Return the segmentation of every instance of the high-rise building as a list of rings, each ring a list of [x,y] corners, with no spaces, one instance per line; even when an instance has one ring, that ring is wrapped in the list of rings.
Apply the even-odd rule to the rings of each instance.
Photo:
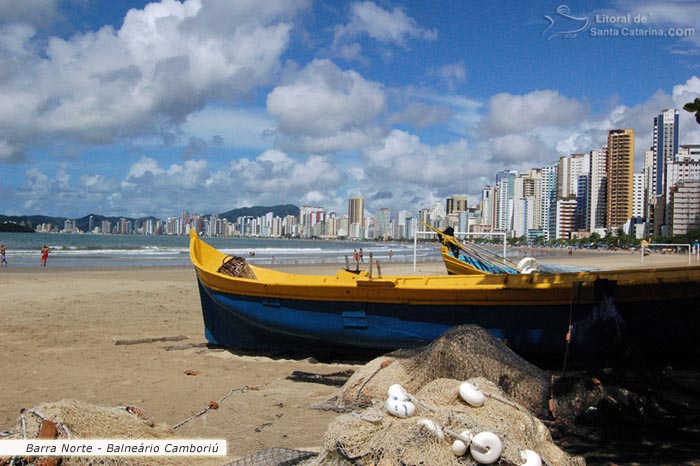
[[[386,239],[392,236],[391,227],[391,216],[389,208],[381,208],[375,212],[375,217],[373,237],[376,239]]]
[[[481,201],[480,205],[482,214],[481,219],[481,225],[489,228],[482,228],[482,231],[488,231],[495,226],[496,208],[495,202],[497,189],[493,186],[485,186],[482,191]]]
[[[541,221],[541,215],[539,211],[540,204],[539,200],[541,196],[541,170],[537,169],[531,169],[517,176],[514,181],[514,194],[513,229],[515,237],[521,237],[527,235],[528,230],[535,229],[540,229]]]
[[[576,228],[576,205],[577,203],[576,198],[569,197],[568,199],[558,199],[556,205],[556,239],[562,239],[567,240],[571,238],[571,234]]]
[[[635,135],[633,129],[615,129],[608,132],[608,142],[606,168],[608,178],[607,201],[606,205],[607,209],[606,226],[614,228],[623,226],[632,216],[633,206],[633,190],[634,184],[633,180],[634,168],[634,143]]]
[[[651,190],[648,194],[648,210],[652,212],[650,216],[652,223],[651,228],[654,234],[660,234],[665,233],[665,226],[669,221],[669,214],[666,208],[671,187],[668,183],[667,170],[668,165],[674,161],[679,148],[679,115],[677,109],[665,109],[661,114],[654,118],[653,137],[653,160],[651,168],[651,179],[650,184]]]
[[[607,212],[607,189],[608,181],[606,169],[607,153],[607,148],[603,148],[594,150],[590,152],[591,160],[589,206],[589,228],[592,233],[605,227]]]
[[[410,236],[407,222],[412,216],[410,212],[405,210],[401,210],[396,213],[393,224],[394,232],[394,238],[399,239],[403,239],[410,238]]]
[[[453,213],[465,212],[468,208],[468,204],[467,206],[468,199],[466,195],[454,195],[447,198],[446,203],[446,214],[449,215]]]
[[[636,218],[641,218],[645,216],[644,209],[644,194],[645,192],[644,173],[635,173],[634,176],[633,203],[633,211],[632,216]]]
[[[322,223],[325,217],[325,212],[322,207],[312,206],[301,206],[299,214],[299,232],[301,237],[308,238],[315,236],[319,236],[317,224]]]
[[[566,199],[577,196],[578,180],[579,176],[590,171],[590,154],[572,154],[572,155],[560,158],[558,166],[558,198],[562,199]]]
[[[355,198],[350,198],[348,204],[348,219],[350,224],[357,224],[361,229],[364,225],[364,197],[357,197]]]
[[[700,162],[700,144],[689,144],[685,145],[680,145],[678,151],[677,157],[677,161],[691,161]]]
[[[512,230],[513,220],[514,199],[515,189],[515,178],[518,172],[511,170],[499,171],[496,175],[496,185],[498,189],[497,206],[497,218],[496,228],[501,231],[508,231]]]
[[[669,208],[670,214],[669,233],[673,235],[682,235],[687,233],[691,230],[696,230],[700,228],[700,180],[682,181],[672,187],[670,195]]]
[[[556,235],[556,210],[558,170],[558,163],[553,164],[542,168],[542,193],[540,201],[541,223],[542,236],[546,241],[553,240]]]
[[[653,173],[654,193],[657,197],[667,192],[665,167],[668,162],[674,160],[678,152],[679,144],[679,114],[677,109],[665,109],[661,114],[654,118],[653,141],[654,162]]]

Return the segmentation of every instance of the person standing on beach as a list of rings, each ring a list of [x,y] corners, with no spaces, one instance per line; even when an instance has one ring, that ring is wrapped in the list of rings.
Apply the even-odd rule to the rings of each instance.
[[[359,258],[360,262],[364,262],[363,255],[363,250],[361,247],[359,250]]]
[[[46,268],[46,264],[50,250],[50,248],[46,245],[44,245],[41,250],[41,256],[42,266]]]
[[[4,244],[0,244],[0,267],[7,267],[8,265],[6,258],[6,249]]]

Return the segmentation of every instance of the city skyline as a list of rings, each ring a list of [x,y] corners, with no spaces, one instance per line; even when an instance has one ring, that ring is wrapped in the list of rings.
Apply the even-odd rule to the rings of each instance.
[[[400,210],[433,203],[457,192],[476,198],[495,173],[505,170],[525,171],[569,155],[605,145],[608,129],[631,128],[637,133],[635,160],[639,168],[654,140],[648,124],[664,108],[680,108],[700,95],[700,80],[694,58],[700,49],[700,31],[695,31],[700,4],[682,1],[596,1],[571,7],[572,16],[589,18],[590,29],[568,34],[556,4],[548,2],[508,2],[495,8],[491,2],[472,2],[466,11],[463,2],[370,1],[302,0],[279,2],[176,0],[99,3],[50,0],[29,0],[0,12],[0,58],[4,72],[0,77],[0,163],[4,175],[0,191],[0,212],[6,215],[30,214],[81,216],[88,212],[135,217],[175,215],[179,205],[201,212],[221,211],[217,206],[272,205],[281,201],[342,211],[347,200],[361,193],[370,212],[382,207]],[[686,144],[700,143],[700,128],[689,113],[681,110],[677,126]],[[641,18],[638,24],[613,24],[610,17]]]
[[[699,145],[681,144],[678,126],[679,111],[675,109],[663,109],[653,120],[653,145],[645,154],[644,165],[641,172],[634,172],[635,144],[636,132],[632,129],[619,129],[609,130],[607,143],[584,154],[574,154],[560,157],[559,162],[521,172],[513,170],[504,170],[495,174],[493,185],[501,198],[496,206],[483,206],[489,202],[483,195],[479,198],[455,193],[432,204],[420,203],[412,209],[405,210],[413,215],[446,201],[445,212],[479,208],[481,216],[484,210],[497,214],[499,218],[480,220],[481,225],[490,225],[493,229],[524,233],[526,222],[520,229],[507,222],[516,223],[524,218],[511,218],[514,213],[514,208],[503,208],[503,201],[514,197],[512,184],[500,187],[504,177],[511,180],[535,173],[552,169],[556,180],[549,183],[556,193],[551,202],[577,196],[580,181],[577,177],[585,171],[588,177],[584,184],[587,191],[585,202],[578,198],[578,206],[574,205],[574,209],[585,209],[586,219],[580,225],[575,225],[577,229],[594,231],[621,225],[631,218],[640,218],[647,222],[649,230],[643,234],[666,234],[660,230],[662,226],[670,223],[666,204],[672,186],[681,180],[700,179],[700,166],[698,162]],[[365,227],[365,219],[374,217],[371,211],[365,210],[365,197],[357,196],[348,199],[345,214],[351,224],[357,225],[353,235],[360,236],[358,230]],[[343,211],[328,209],[322,205],[295,206],[300,209],[300,216],[306,215],[305,210],[314,215],[325,215],[328,211],[343,217]],[[544,228],[546,238],[554,234],[555,225],[546,223],[534,229]],[[536,209],[536,216],[544,216],[544,211],[552,207],[547,201]],[[218,217],[222,212],[199,212],[194,215],[205,217]],[[607,176],[612,178],[610,184],[615,189],[599,188]],[[675,163],[677,156],[685,162],[685,173],[679,173],[679,164]],[[521,197],[533,196],[521,185],[517,191]],[[394,207],[376,207],[375,212],[382,210],[398,212]],[[669,182],[666,181],[666,165],[671,169]],[[175,218],[172,214],[164,218],[147,215],[162,220]],[[660,212],[657,205],[659,196],[663,199]],[[636,176],[640,176],[641,186],[637,186]],[[640,210],[633,215],[636,204]],[[236,208],[247,208],[252,206],[239,206]],[[483,190],[492,188],[487,184]]]

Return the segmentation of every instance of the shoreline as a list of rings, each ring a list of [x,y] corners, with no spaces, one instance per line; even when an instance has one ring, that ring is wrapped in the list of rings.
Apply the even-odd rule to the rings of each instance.
[[[536,249],[523,250],[523,254],[510,260],[516,262],[524,257],[533,257],[541,263],[571,267],[578,267],[584,270],[602,270],[699,266],[700,260],[698,254],[653,252],[643,259],[639,251],[620,250],[616,251],[602,250],[577,250],[571,255],[560,248]],[[167,270],[193,270],[188,258],[187,264],[175,265],[95,265],[61,266],[50,262],[46,267],[36,266],[26,266],[8,267],[0,269],[0,273],[19,274],[70,272],[90,272],[144,270],[162,271]],[[375,258],[375,263],[380,262],[383,275],[418,274],[440,274],[445,272],[441,258],[436,256],[430,258],[422,257],[416,263],[416,271],[412,270],[414,265],[413,260],[390,260],[385,257]],[[258,263],[251,261],[251,265],[294,273],[332,275],[345,267],[345,262],[314,261],[310,260],[303,262],[292,262]],[[368,258],[359,265],[362,270],[367,270],[369,266]]]

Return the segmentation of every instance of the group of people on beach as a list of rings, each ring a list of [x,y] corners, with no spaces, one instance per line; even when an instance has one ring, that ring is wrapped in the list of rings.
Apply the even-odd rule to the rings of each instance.
[[[354,249],[353,254],[353,260],[356,265],[360,263],[360,262],[364,262],[364,256],[363,249],[359,247],[359,252],[358,249]],[[393,250],[389,249],[388,254],[389,260],[391,260],[393,256]]]
[[[363,249],[361,248],[360,247],[359,251],[356,249],[354,249],[353,254],[353,261],[357,264],[360,262],[364,262],[363,255]]]
[[[6,248],[4,244],[0,244],[0,267],[8,267],[8,264],[6,256]],[[46,267],[47,260],[49,255],[50,249],[47,245],[43,245],[41,252],[41,266]]]

